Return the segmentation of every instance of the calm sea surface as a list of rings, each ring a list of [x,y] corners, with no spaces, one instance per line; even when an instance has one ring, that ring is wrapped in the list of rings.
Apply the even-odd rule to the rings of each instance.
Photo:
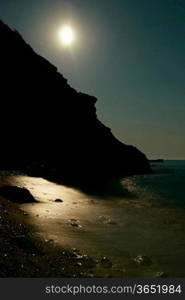
[[[29,213],[28,220],[35,228],[38,235],[45,239],[52,239],[54,243],[58,243],[63,246],[71,248],[75,247],[84,253],[87,253],[96,258],[107,257],[112,261],[114,270],[122,270],[124,276],[155,276],[156,272],[164,272],[169,276],[178,277],[185,277],[185,161],[166,161],[162,163],[153,164],[154,173],[150,175],[136,176],[123,178],[120,182],[115,182],[107,188],[105,192],[94,194],[50,182],[41,178],[34,178],[26,176],[3,173],[1,182],[27,187],[39,202],[33,205],[29,204],[21,205],[21,208]],[[140,264],[136,261],[138,256],[147,257],[145,264]],[[53,201],[58,198],[62,198],[63,202],[57,203]]]

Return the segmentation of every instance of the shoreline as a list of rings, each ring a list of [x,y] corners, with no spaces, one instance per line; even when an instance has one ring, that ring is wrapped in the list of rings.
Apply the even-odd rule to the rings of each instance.
[[[158,202],[158,198],[151,192],[157,191],[152,182],[163,183],[164,187],[159,186],[161,192],[165,191],[165,185],[166,179],[174,181],[174,173],[167,172],[156,175],[128,178],[123,181],[124,190],[120,193],[119,186],[115,185],[117,199],[109,186],[108,193],[96,195],[84,193],[74,188],[52,183],[44,179],[15,174],[1,174],[1,185],[10,185],[28,189],[37,201],[18,204],[14,203],[17,199],[6,196],[0,199],[0,244],[1,248],[0,259],[0,277],[46,277],[50,278],[81,277],[85,278],[92,277],[121,277],[147,277],[154,278],[159,273],[166,277],[175,276],[184,277],[184,267],[183,244],[180,248],[185,226],[184,211],[181,207],[177,207]],[[144,188],[152,183],[151,187],[148,191]],[[130,192],[125,193],[125,189]],[[23,192],[23,200],[25,200]]]
[[[117,277],[121,276],[121,271],[115,273],[109,264],[108,260],[103,262],[96,261],[87,255],[81,254],[76,248],[70,249],[66,249],[56,244],[51,240],[44,240],[36,233],[34,228],[26,221],[27,213],[20,209],[19,205],[15,204],[4,198],[0,197],[0,250],[1,248],[0,257],[0,278],[41,278],[45,277],[66,278],[64,277],[73,278],[82,278],[105,277]]]

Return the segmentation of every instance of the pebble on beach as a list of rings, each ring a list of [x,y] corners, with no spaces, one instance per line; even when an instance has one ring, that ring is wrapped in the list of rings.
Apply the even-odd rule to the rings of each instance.
[[[58,203],[62,203],[65,202],[61,199],[55,199],[54,202]]]

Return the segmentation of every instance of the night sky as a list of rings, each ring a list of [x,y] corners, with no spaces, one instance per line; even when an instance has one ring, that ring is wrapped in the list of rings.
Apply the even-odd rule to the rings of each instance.
[[[99,118],[107,125],[112,128],[113,133],[125,143],[135,145],[150,158],[158,158],[185,159],[185,26],[185,2],[181,0],[74,0],[67,1],[59,0],[35,0],[31,1],[21,0],[0,0],[0,18],[11,27],[17,29],[28,43],[40,54],[44,56],[55,65],[74,88],[98,97],[97,109]],[[68,49],[62,47],[57,38],[57,33],[60,26],[69,21],[76,33],[76,42]]]

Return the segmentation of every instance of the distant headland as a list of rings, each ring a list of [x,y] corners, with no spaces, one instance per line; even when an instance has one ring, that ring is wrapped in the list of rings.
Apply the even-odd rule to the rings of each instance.
[[[164,161],[164,159],[153,159],[149,161],[152,163],[163,163]]]

